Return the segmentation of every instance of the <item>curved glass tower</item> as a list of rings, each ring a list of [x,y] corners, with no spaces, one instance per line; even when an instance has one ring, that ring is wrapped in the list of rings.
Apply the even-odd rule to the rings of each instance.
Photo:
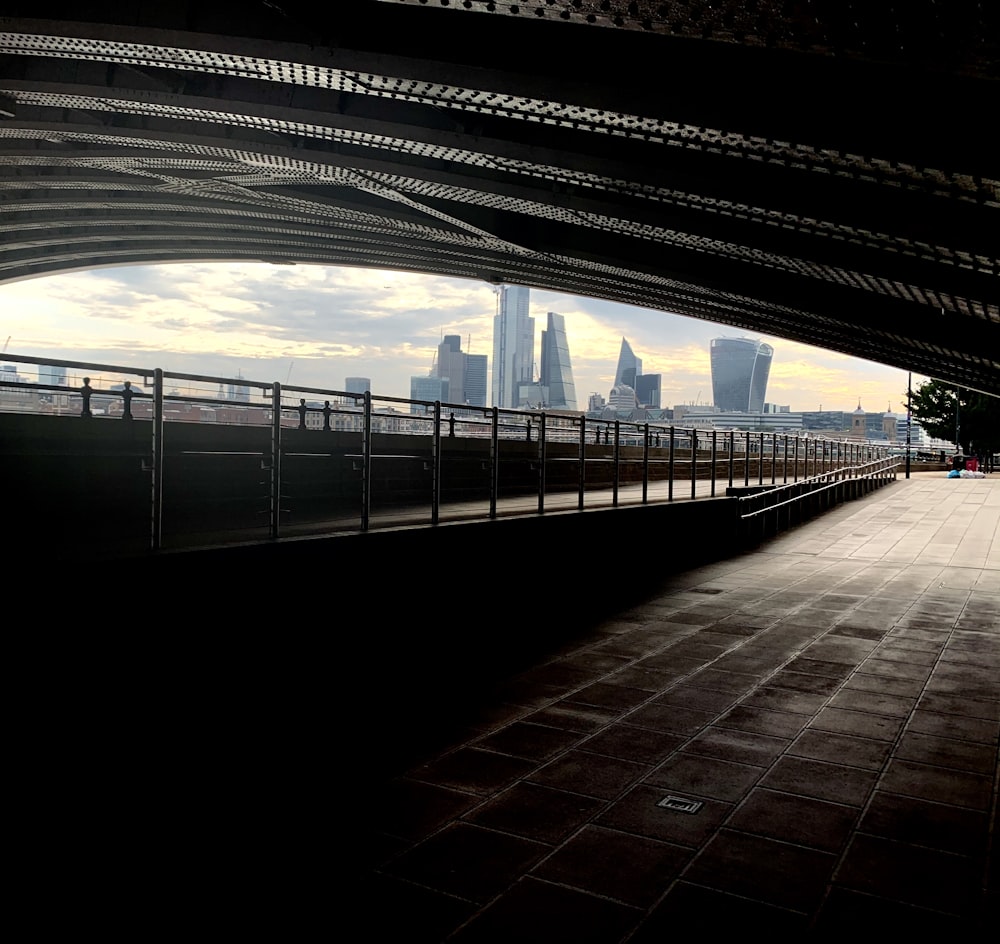
[[[773,353],[773,347],[757,340],[742,338],[716,338],[711,341],[711,364],[714,405],[722,411],[763,412],[766,390]]]

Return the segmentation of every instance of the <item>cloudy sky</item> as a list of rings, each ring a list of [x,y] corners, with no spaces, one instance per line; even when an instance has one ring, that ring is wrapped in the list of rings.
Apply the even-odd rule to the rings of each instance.
[[[9,337],[6,353],[258,380],[342,391],[346,376],[370,376],[373,393],[408,398],[410,376],[428,374],[441,334],[460,334],[466,351],[492,356],[492,323],[497,296],[487,283],[370,269],[237,263],[200,263],[94,270],[0,285],[0,341]],[[565,316],[578,400],[583,408],[592,390],[606,397],[612,384],[622,337],[626,336],[647,373],[662,373],[662,405],[712,402],[709,343],[714,336],[741,336],[737,330],[694,319],[593,299],[533,290],[530,310],[536,321],[536,360],[548,310]],[[854,410],[859,400],[867,410],[904,409],[907,372],[763,335],[775,350],[766,399],[799,410]]]

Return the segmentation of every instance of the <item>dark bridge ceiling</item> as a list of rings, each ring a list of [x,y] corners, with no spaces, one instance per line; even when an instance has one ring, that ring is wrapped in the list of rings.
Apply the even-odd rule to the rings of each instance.
[[[997,144],[1000,4],[962,0],[713,0],[537,0],[527,5],[496,0],[340,0],[319,8],[303,2],[36,3],[4,3],[0,40],[0,281],[105,265],[217,259],[380,266],[508,282],[613,299],[815,344],[1000,394],[1000,155]]]

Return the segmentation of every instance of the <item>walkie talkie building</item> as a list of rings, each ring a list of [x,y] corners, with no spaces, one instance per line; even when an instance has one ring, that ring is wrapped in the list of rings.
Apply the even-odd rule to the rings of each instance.
[[[744,338],[716,338],[711,341],[711,364],[714,406],[723,411],[762,412],[773,353],[773,346],[756,340]]]

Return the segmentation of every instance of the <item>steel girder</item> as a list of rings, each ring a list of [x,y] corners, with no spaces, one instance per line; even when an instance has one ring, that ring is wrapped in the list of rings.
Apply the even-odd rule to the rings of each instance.
[[[119,2],[67,6],[42,0],[0,19],[0,281],[97,266],[214,259],[378,266],[506,282],[607,298],[809,343],[1000,394],[1000,166],[984,130],[997,113],[997,14],[979,4],[786,2],[658,3],[552,0],[529,6],[500,2],[433,3],[357,0],[324,15],[301,3],[250,3],[236,19],[227,4],[172,2],[123,11]]]

